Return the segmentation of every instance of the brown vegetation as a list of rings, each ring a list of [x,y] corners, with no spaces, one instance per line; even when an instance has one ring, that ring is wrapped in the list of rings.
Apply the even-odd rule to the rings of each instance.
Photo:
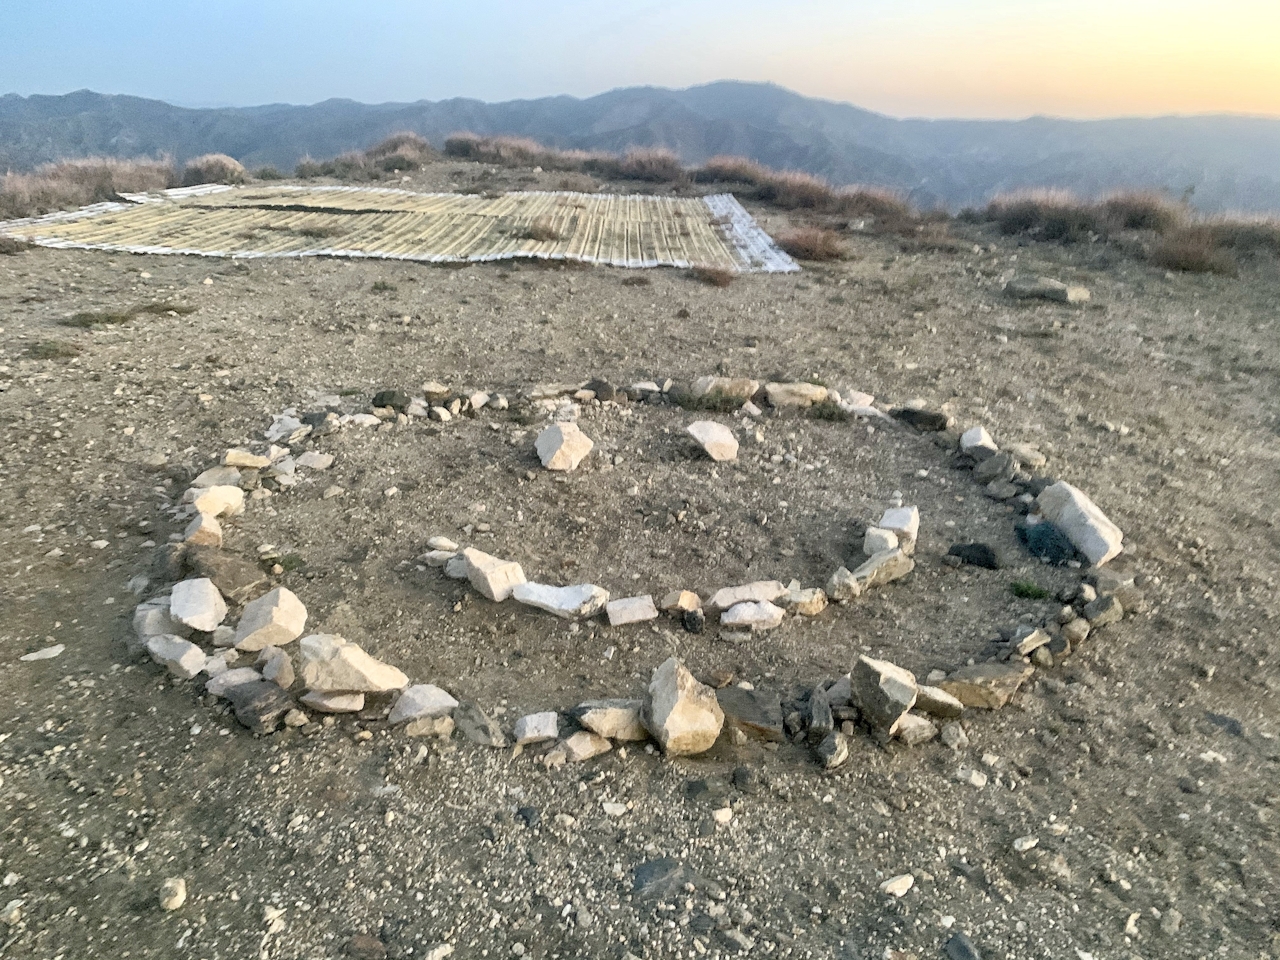
[[[228,155],[215,153],[201,156],[188,161],[183,170],[182,185],[189,186],[214,183],[223,184],[239,184],[244,182],[245,172],[243,165]]]
[[[15,255],[25,251],[31,249],[31,245],[19,240],[12,238],[0,236],[0,255]]]
[[[794,258],[812,261],[830,261],[842,259],[845,252],[844,245],[839,234],[832,230],[816,227],[802,227],[780,233],[776,239],[780,247]]]
[[[694,266],[691,272],[692,277],[696,280],[711,286],[723,288],[728,286],[732,283],[736,276],[734,272],[726,269],[706,266]]]
[[[529,225],[521,234],[523,239],[539,242],[554,242],[563,238],[560,232],[549,220],[539,220]]]
[[[1166,269],[1186,272],[1219,274],[1233,277],[1238,275],[1238,263],[1231,253],[1221,247],[1211,228],[1203,227],[1192,227],[1175,232],[1161,240],[1152,251],[1150,258],[1153,264]]]
[[[0,180],[0,220],[36,216],[55,211],[73,209],[93,203],[116,199],[120,193],[141,192],[163,189],[175,185],[172,165],[167,160],[96,158],[86,158],[43,165],[31,173],[7,173]]]
[[[677,156],[672,151],[661,148],[633,148],[624,155],[617,169],[617,175],[623,178],[655,182],[673,183],[686,179],[686,173]]]
[[[393,134],[364,152],[366,160],[384,172],[393,173],[420,169],[423,164],[438,158],[439,154],[426,139],[413,132],[400,132]]]

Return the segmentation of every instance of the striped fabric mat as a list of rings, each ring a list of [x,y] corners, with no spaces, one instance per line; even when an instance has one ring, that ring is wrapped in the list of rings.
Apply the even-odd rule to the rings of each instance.
[[[791,272],[799,269],[730,194],[693,198],[536,192],[497,195],[429,194],[386,188],[286,186],[222,187],[206,186],[123,197],[125,202],[102,203],[73,212],[0,224],[0,234],[48,247],[243,258],[324,256],[396,259],[435,262],[485,261],[521,257],[576,260],[623,267],[704,266],[739,272]]]

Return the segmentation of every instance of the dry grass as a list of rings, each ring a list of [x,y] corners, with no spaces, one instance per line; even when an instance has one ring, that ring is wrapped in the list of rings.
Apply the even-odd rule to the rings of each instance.
[[[706,266],[694,266],[691,271],[691,275],[695,280],[708,285],[721,288],[729,287],[737,275],[732,271],[726,269]]]
[[[787,253],[797,259],[812,261],[832,261],[842,259],[845,254],[844,244],[839,234],[832,230],[811,226],[793,229],[780,233],[776,238],[779,246]]]
[[[445,140],[444,151],[446,156],[503,166],[524,167],[540,167],[545,170],[572,172],[591,171],[593,163],[617,165],[617,158],[607,154],[596,154],[573,150],[562,150],[545,146],[531,139],[515,137],[484,137],[471,133],[464,132],[452,135]]]
[[[1105,222],[1118,229],[1135,230],[1151,230],[1164,233],[1185,223],[1189,212],[1186,205],[1175,201],[1166,195],[1153,191],[1115,193],[1104,197],[1096,207]]]
[[[33,248],[31,245],[23,241],[7,237],[0,237],[0,255],[15,255]]]
[[[245,167],[229,155],[215,153],[201,156],[188,161],[183,170],[182,185],[189,186],[212,183],[227,184],[242,184],[245,179]]]
[[[1097,205],[1083,202],[1067,191],[1033,190],[1001,195],[992,199],[987,208],[987,217],[995,221],[1005,234],[1029,233],[1040,239],[1078,242],[1102,235],[1103,220]]]
[[[64,341],[46,339],[37,341],[26,348],[26,355],[32,359],[42,360],[69,359],[78,356],[83,351],[76,344]]]
[[[687,175],[676,154],[664,148],[633,148],[624,155],[618,169],[618,175],[624,178],[653,182],[674,183],[687,179]]]
[[[59,325],[80,329],[91,329],[125,323],[140,315],[166,315],[172,313],[183,316],[193,313],[196,308],[186,305],[163,302],[153,302],[135,306],[123,311],[86,311],[77,313],[57,321]]]
[[[540,220],[531,224],[521,232],[521,236],[525,239],[538,242],[552,242],[562,240],[561,232],[548,220]]]
[[[415,133],[406,131],[393,134],[364,152],[367,161],[383,172],[392,173],[420,169],[423,164],[439,158],[439,154],[426,139]]]
[[[1234,255],[1220,245],[1220,238],[1215,236],[1212,228],[1198,226],[1183,229],[1173,233],[1161,240],[1152,251],[1150,258],[1154,265],[1170,270],[1197,273],[1211,273],[1234,277],[1239,273],[1238,263]]]
[[[175,185],[172,166],[167,160],[96,158],[87,158],[44,165],[31,173],[7,173],[0,180],[0,220],[37,216],[55,211],[75,209],[89,204],[115,199],[120,193],[141,192],[163,189]]]
[[[738,156],[714,156],[695,172],[695,179],[705,182],[745,183],[753,186],[762,182],[773,173],[770,169],[750,159]]]

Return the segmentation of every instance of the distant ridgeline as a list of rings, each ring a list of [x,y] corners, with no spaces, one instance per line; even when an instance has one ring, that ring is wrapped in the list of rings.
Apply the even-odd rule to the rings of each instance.
[[[1280,119],[1221,116],[1128,119],[1084,122],[1038,118],[1022,121],[897,120],[844,104],[807,98],[772,85],[725,82],[677,91],[654,88],[626,88],[583,100],[566,97],[492,104],[471,100],[368,105],[336,99],[309,106],[271,105],[251,108],[187,109],[152,100],[83,91],[63,96],[0,97],[0,169],[25,170],[59,159],[89,156],[137,157],[167,155],[180,164],[201,154],[226,153],[252,169],[268,166],[291,172],[303,157],[333,157],[364,148],[398,131],[414,131],[438,147],[455,132],[529,137],[557,148],[621,153],[632,147],[667,147],[688,167],[720,155],[744,156],[774,169],[806,171],[837,185],[864,184],[898,190],[918,208],[980,206],[997,193],[1031,187],[1054,187],[1093,197],[1115,190],[1155,189],[1207,211],[1280,212]]]

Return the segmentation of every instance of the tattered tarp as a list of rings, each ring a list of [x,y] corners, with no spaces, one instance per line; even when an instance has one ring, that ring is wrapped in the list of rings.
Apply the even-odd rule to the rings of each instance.
[[[79,210],[0,224],[0,234],[47,247],[240,258],[329,256],[443,262],[474,262],[521,257],[576,260],[623,267],[704,266],[739,272],[791,272],[799,269],[730,194],[690,198],[557,192],[520,192],[487,196],[348,186],[272,186],[234,187],[206,185],[154,193],[123,195],[122,201],[97,204]]]

